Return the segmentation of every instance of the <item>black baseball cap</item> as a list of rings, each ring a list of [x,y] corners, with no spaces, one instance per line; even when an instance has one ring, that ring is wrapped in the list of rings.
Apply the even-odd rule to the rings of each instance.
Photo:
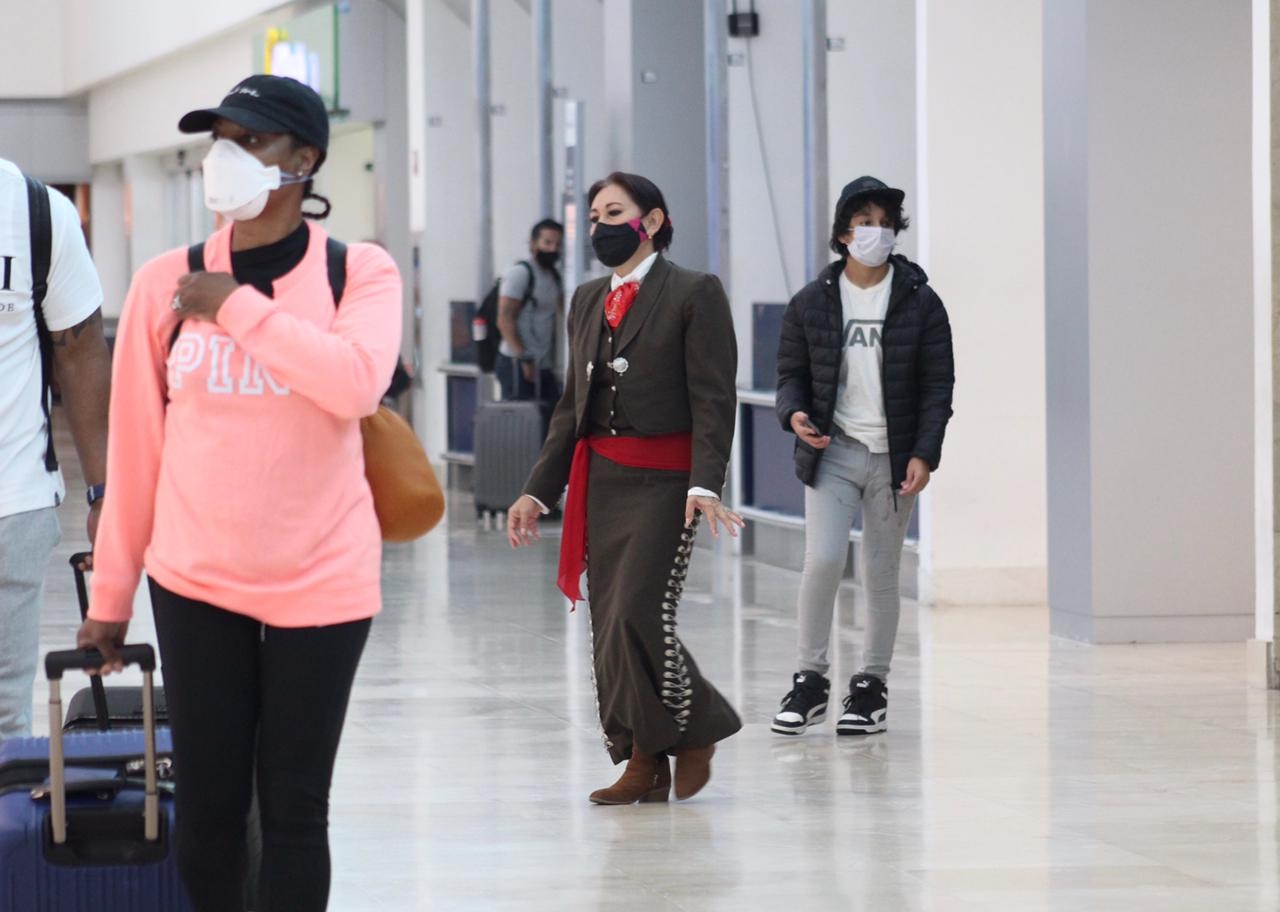
[[[905,192],[901,190],[890,187],[880,180],[870,176],[862,176],[849,183],[843,188],[836,206],[836,213],[841,212],[847,203],[857,197],[870,196],[892,200],[895,205],[900,207],[905,199]]]
[[[317,147],[321,153],[320,162],[324,160],[329,139],[329,121],[326,106],[320,95],[308,86],[292,78],[269,75],[253,75],[240,82],[226,95],[218,107],[191,111],[180,119],[178,129],[186,134],[208,132],[217,118],[225,118],[251,131],[293,134],[305,143]]]

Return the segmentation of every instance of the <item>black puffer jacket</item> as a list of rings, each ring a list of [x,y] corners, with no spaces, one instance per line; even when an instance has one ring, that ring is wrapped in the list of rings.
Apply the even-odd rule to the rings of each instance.
[[[920,267],[898,254],[890,259],[895,270],[888,309],[882,333],[883,360],[882,377],[894,489],[902,485],[910,458],[921,457],[933,469],[938,468],[946,425],[951,415],[954,370],[951,333],[947,312]],[[777,414],[785,431],[792,431],[790,420],[795,411],[804,411],[823,434],[831,434],[844,352],[844,318],[838,278],[845,265],[843,260],[833,263],[792,298],[785,313],[778,353]],[[795,453],[796,474],[804,484],[813,486],[822,453],[797,439]]]

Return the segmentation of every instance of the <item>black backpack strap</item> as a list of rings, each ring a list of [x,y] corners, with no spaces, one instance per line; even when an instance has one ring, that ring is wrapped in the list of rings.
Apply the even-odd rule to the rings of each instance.
[[[520,260],[520,264],[524,266],[528,274],[528,280],[526,290],[521,302],[522,309],[534,300],[534,296],[535,276],[532,264],[527,260]]]
[[[346,245],[333,238],[328,238],[326,247],[328,279],[336,306],[340,303],[346,284]],[[204,253],[204,242],[188,246],[187,255],[188,272],[205,272]],[[171,351],[180,334],[183,323],[180,319],[174,327],[170,336],[168,350]]]
[[[192,273],[205,271],[204,256],[204,241],[189,246],[187,252],[187,261],[188,271]],[[171,332],[167,352],[172,350],[180,334],[184,321],[180,319],[175,325]]]
[[[45,469],[50,472],[57,470],[58,464],[54,447],[51,414],[53,363],[52,341],[43,310],[43,304],[47,293],[52,251],[52,231],[50,205],[47,189],[43,183],[29,176],[25,176],[28,196],[30,253],[31,257],[33,312],[36,323],[41,362],[41,403],[46,425],[47,439],[45,457]]]
[[[328,278],[335,304],[335,308],[339,305],[344,294],[347,276],[347,265],[346,260],[347,246],[341,242],[331,237],[327,239],[326,248]]]

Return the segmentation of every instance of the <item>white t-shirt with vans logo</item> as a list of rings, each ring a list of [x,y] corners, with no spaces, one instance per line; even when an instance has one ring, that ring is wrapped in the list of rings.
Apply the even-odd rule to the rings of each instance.
[[[46,430],[41,401],[41,365],[33,302],[26,179],[15,165],[0,158],[0,517],[58,505],[66,492],[60,472],[45,471]],[[98,276],[87,248],[75,205],[58,191],[49,190],[52,245],[47,295],[42,306],[50,332],[69,329],[89,318],[102,305],[103,295]]]
[[[885,453],[889,451],[882,378],[883,351],[882,344],[883,327],[890,299],[894,270],[891,265],[887,274],[876,286],[864,289],[855,285],[841,272],[839,282],[844,317],[843,354],[834,422],[846,435],[862,443],[873,453]]]

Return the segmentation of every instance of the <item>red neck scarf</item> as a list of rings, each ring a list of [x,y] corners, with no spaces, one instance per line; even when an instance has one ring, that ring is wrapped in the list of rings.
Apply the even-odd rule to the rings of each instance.
[[[631,307],[638,293],[640,286],[639,282],[625,282],[609,294],[605,306],[605,314],[607,322],[610,328],[616,330]]]

